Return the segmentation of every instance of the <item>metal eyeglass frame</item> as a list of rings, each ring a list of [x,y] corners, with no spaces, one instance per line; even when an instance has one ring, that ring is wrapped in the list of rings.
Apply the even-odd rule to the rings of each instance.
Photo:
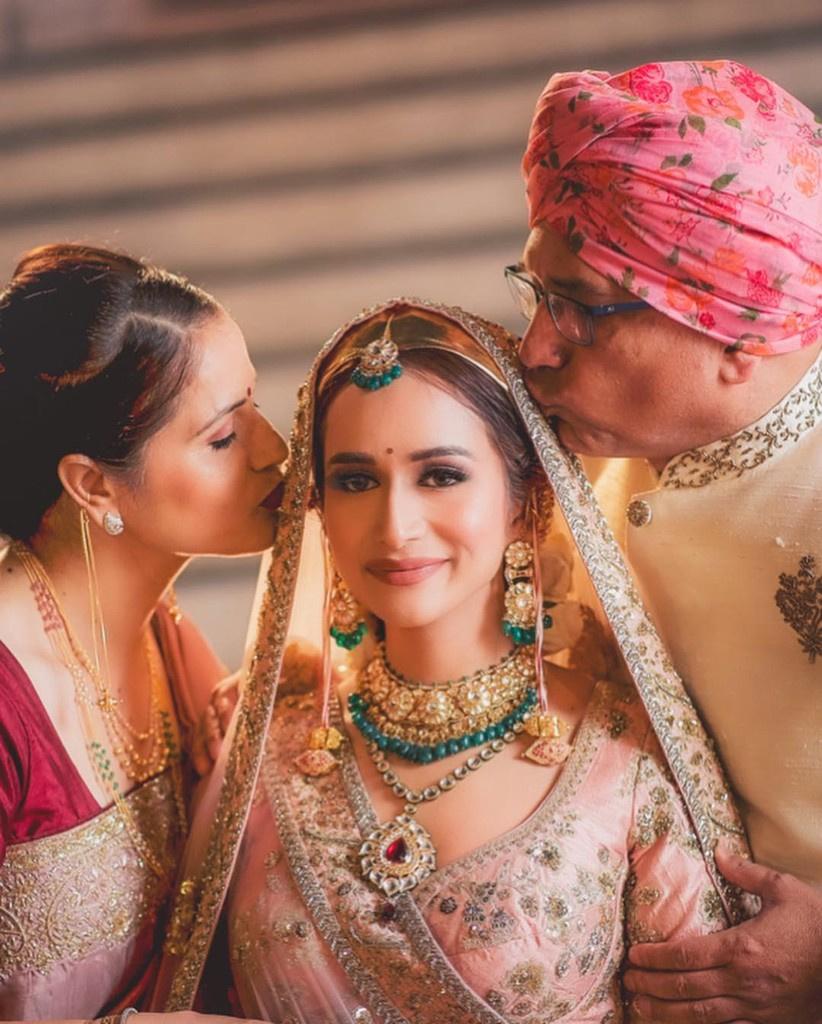
[[[642,310],[653,307],[643,300],[610,303],[602,305],[588,305],[560,294],[548,291],[519,264],[504,267],[504,274],[522,315],[529,322],[534,317],[528,317],[520,303],[520,296],[515,290],[516,286],[511,283],[511,278],[530,287],[534,294],[535,301],[534,314],[540,303],[544,301],[555,327],[561,336],[573,344],[583,347],[590,347],[594,341],[594,319],[615,314]],[[587,330],[588,341],[570,337],[561,329],[558,316],[554,306],[554,300],[558,300],[576,310]]]

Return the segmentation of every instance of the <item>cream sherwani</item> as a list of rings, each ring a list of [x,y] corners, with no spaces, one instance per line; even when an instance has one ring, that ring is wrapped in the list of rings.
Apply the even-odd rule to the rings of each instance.
[[[822,885],[822,358],[777,406],[755,423],[731,437],[675,457],[658,477],[646,464],[623,459],[590,467],[597,494],[611,517],[657,627],[715,739],[738,796],[755,856],[760,861]]]

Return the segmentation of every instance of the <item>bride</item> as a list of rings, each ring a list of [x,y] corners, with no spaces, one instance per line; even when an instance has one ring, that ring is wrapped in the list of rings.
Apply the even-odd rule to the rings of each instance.
[[[293,538],[274,551],[252,667],[222,788],[200,890],[188,959],[179,964],[169,1009],[186,1004],[236,856],[226,907],[232,969],[242,1009],[248,1015],[284,1022],[610,1021],[622,1019],[621,967],[626,944],[721,929],[741,912],[713,866],[712,847],[722,835],[743,846],[733,806],[700,725],[627,584],[579,479],[536,416],[507,357],[511,340],[503,331],[458,311],[398,299],[342,328],[323,351],[299,401],[286,510],[292,517]],[[566,563],[545,468],[599,590],[610,594],[611,617],[637,687],[624,681],[597,642],[595,615],[569,599]],[[298,667],[284,673],[265,739],[278,661],[290,614],[292,635],[304,630],[310,608],[325,605],[325,629],[347,655],[334,673],[328,648],[318,694]],[[326,545],[325,600],[306,585],[317,577],[316,539]],[[645,708],[647,702],[664,743],[664,754]],[[616,579],[622,582],[622,608],[614,600]]]

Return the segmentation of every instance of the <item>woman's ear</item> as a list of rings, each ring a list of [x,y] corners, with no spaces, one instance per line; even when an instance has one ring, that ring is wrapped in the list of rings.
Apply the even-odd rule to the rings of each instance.
[[[84,508],[97,525],[103,528],[103,517],[107,512],[119,515],[117,504],[117,497],[111,485],[110,479],[94,460],[80,454],[70,454],[63,457],[58,464],[58,476],[66,493],[80,508]]]

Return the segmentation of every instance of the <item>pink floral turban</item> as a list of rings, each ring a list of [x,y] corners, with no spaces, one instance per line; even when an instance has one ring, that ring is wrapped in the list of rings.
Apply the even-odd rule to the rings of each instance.
[[[559,231],[582,260],[667,315],[718,340],[757,355],[778,355],[813,344],[822,333],[822,127],[807,108],[771,81],[733,61],[650,63],[618,75],[590,71],[553,75],[539,99],[523,163],[531,226],[543,220]]]

